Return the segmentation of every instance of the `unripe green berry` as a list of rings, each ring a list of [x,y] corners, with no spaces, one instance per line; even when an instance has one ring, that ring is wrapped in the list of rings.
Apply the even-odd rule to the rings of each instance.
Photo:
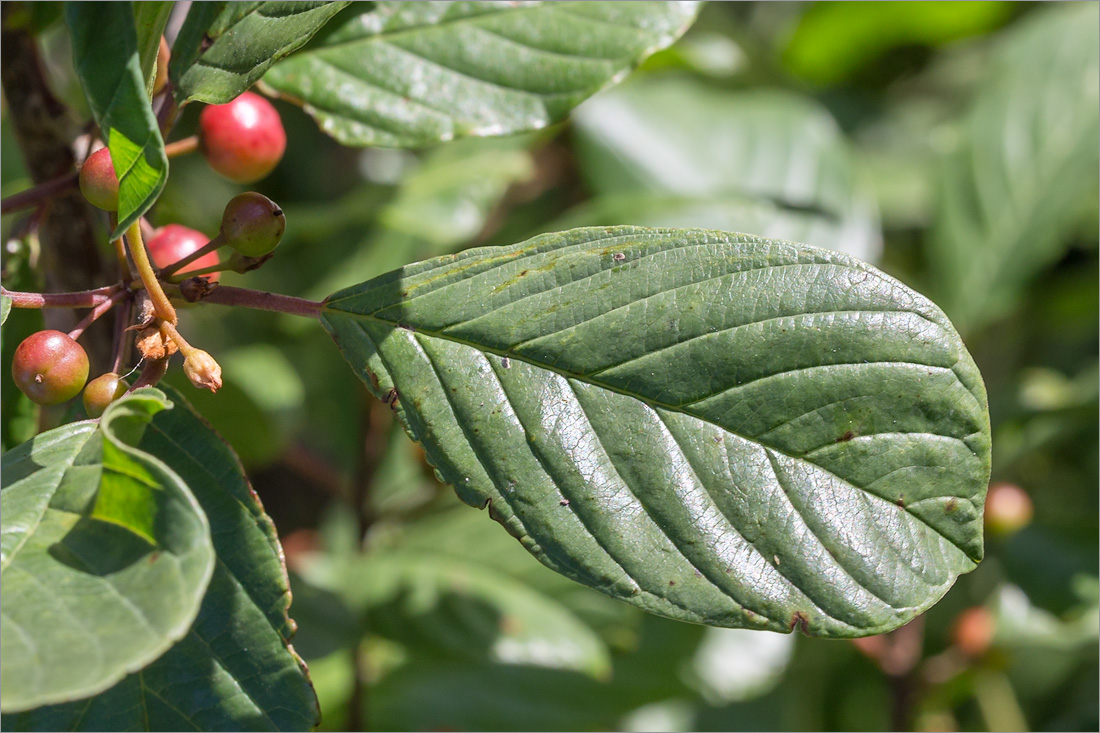
[[[119,183],[108,148],[104,147],[91,154],[86,160],[81,169],[79,176],[79,186],[83,195],[90,203],[98,208],[108,211],[117,211],[119,196]]]
[[[224,209],[221,227],[221,233],[225,244],[243,255],[250,257],[259,257],[269,253],[277,246],[285,230],[286,223],[283,211],[272,201],[261,194],[254,192],[245,192],[231,199]]]
[[[89,362],[86,352],[76,341],[63,332],[52,330],[45,330],[30,335],[17,347],[13,355],[12,374],[16,386],[34,402],[41,405],[54,405],[67,401],[79,393],[84,386],[89,372]]]
[[[110,404],[124,395],[128,388],[127,383],[121,379],[119,375],[114,373],[106,373],[90,381],[84,389],[83,398],[84,407],[89,417],[99,418]]]

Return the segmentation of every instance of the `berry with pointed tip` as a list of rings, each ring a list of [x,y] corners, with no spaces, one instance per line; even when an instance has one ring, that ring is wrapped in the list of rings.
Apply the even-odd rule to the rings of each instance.
[[[35,403],[42,405],[54,405],[67,401],[79,393],[84,386],[89,372],[89,361],[85,350],[73,339],[63,332],[52,330],[45,330],[30,335],[17,347],[13,355],[12,374],[16,386]]]
[[[199,116],[200,147],[209,164],[215,171],[234,182],[247,183],[257,181],[270,173],[282,158],[286,145],[286,135],[279,114],[271,103],[259,95],[251,92],[245,92],[227,104],[207,106]]]
[[[110,404],[124,395],[128,388],[128,384],[117,374],[108,372],[90,381],[84,389],[83,398],[84,407],[89,417],[99,418]]]
[[[85,161],[80,171],[79,178],[79,187],[83,195],[90,203],[98,208],[108,211],[117,211],[119,196],[119,183],[108,148],[104,147],[91,154]]]
[[[177,224],[169,224],[158,229],[146,244],[150,258],[156,268],[162,269],[195,252],[209,242],[209,237],[196,230]],[[216,252],[210,252],[184,267],[179,272],[185,273],[217,265],[220,261]],[[213,282],[218,282],[220,272],[201,276]]]
[[[241,254],[250,257],[260,257],[269,253],[277,246],[285,230],[286,222],[284,213],[274,202],[261,194],[254,192],[245,192],[230,200],[224,209],[221,227],[221,234],[226,244]]]

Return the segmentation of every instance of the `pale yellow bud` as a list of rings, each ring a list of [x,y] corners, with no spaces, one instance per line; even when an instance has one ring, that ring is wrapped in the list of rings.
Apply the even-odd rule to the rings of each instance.
[[[222,387],[221,368],[214,358],[203,350],[195,349],[186,357],[184,364],[184,372],[196,387],[208,389],[215,392]]]

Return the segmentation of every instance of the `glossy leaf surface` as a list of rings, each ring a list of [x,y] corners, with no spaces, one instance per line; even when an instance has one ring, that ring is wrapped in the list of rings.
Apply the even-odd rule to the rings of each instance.
[[[956,333],[939,308],[898,282],[845,254],[713,231],[615,227],[544,235],[512,247],[477,249],[411,266],[335,294],[325,302],[322,321],[358,374],[376,395],[393,403],[404,426],[463,500],[489,512],[546,565],[574,579],[653,612],[697,623],[854,637],[895,628],[929,606],[982,557],[981,509],[989,471],[988,411],[981,377]]]
[[[196,100],[213,104],[227,103],[246,90],[276,62],[304,45],[319,29],[349,3],[342,2],[204,2],[193,4],[173,49],[170,72],[178,104]]]
[[[4,455],[0,579],[4,601],[0,635],[4,650],[2,666],[3,709],[6,713],[94,695],[156,659],[183,636],[194,619],[215,565],[207,521],[182,479],[168,465],[137,445],[153,416],[171,406],[160,391],[147,389],[114,403],[99,421],[76,422],[42,434]]]
[[[493,136],[541,128],[562,118],[573,107],[608,84],[618,80],[647,55],[672,43],[694,19],[697,4],[686,2],[461,2],[378,2],[370,11],[348,19],[315,46],[273,67],[263,83],[304,106],[327,132],[346,145],[400,147],[419,146],[464,136]]]
[[[943,306],[965,329],[977,328],[1002,315],[1015,304],[1024,285],[1042,269],[1054,263],[1063,252],[1084,205],[1096,199],[1100,153],[1100,14],[1094,4],[1072,4],[1046,7],[1003,39],[995,72],[964,120],[956,149],[942,161],[940,207],[930,244],[933,255],[930,259]]]
[[[198,614],[186,635],[159,659],[102,694],[72,703],[48,706],[12,718],[19,729],[42,730],[307,730],[318,722],[317,703],[303,665],[288,644],[294,626],[287,616],[290,599],[288,584],[275,531],[230,449],[180,397],[172,392],[175,408],[156,416],[137,447],[159,457],[191,487],[209,522],[217,564]]]
[[[154,204],[164,187],[168,174],[168,162],[162,137],[146,91],[146,80],[142,72],[132,5],[128,2],[96,3],[66,2],[66,18],[72,38],[74,64],[95,120],[107,142],[119,183],[118,223],[114,236],[119,236]]]

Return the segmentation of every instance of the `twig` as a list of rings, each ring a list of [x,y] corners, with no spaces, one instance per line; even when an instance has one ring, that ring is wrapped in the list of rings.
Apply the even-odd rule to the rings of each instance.
[[[0,201],[0,214],[7,214],[27,208],[37,206],[50,199],[62,193],[66,193],[76,187],[78,180],[78,175],[75,171],[54,178],[28,189],[12,195]]]
[[[165,145],[165,152],[168,158],[170,159],[193,152],[199,148],[199,138],[196,134],[191,136]]]
[[[112,308],[120,301],[130,296],[129,290],[119,290],[113,294],[104,301],[94,307],[68,334],[74,340],[78,339],[83,332],[93,323]]]
[[[140,221],[135,221],[126,232],[126,238],[135,266],[152,303],[157,316],[168,323],[175,324],[178,320],[175,310],[165,293],[150,262],[141,234]]]
[[[93,308],[111,299],[114,294],[123,289],[117,284],[91,290],[75,292],[57,293],[42,293],[11,291],[0,287],[0,293],[12,299],[12,308]]]
[[[285,295],[228,286],[219,286],[203,297],[200,302],[221,305],[246,307],[260,310],[283,313],[315,319],[319,319],[323,303]]]

